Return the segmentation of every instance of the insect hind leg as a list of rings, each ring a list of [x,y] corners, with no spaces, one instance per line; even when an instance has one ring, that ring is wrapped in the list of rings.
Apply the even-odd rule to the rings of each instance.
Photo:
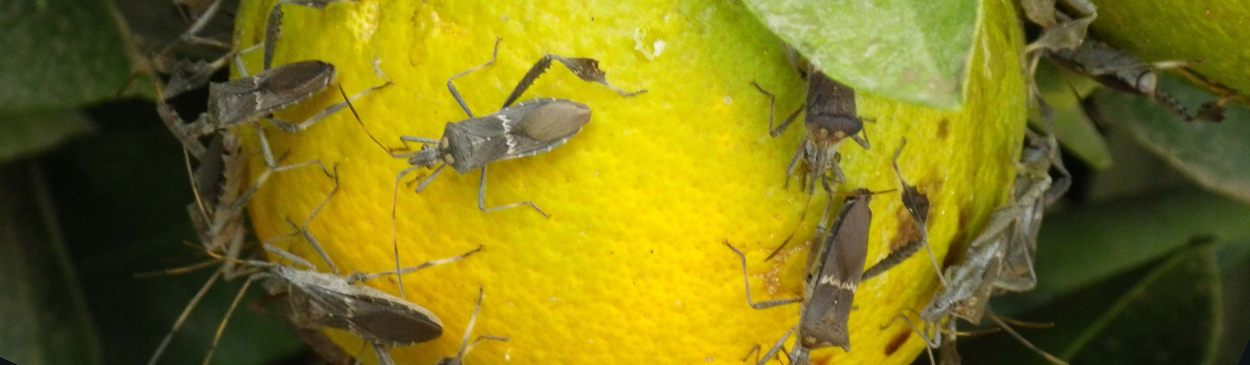
[[[605,72],[599,69],[597,60],[589,58],[566,58],[558,55],[548,54],[534,64],[514,89],[502,106],[507,107],[517,100],[532,84],[536,79],[549,69],[553,60],[561,63],[583,81],[599,83],[622,96],[631,97],[646,92],[646,89],[632,92],[627,92],[608,83],[605,77]]]
[[[545,218],[549,218],[550,216],[530,201],[524,201],[487,208],[485,203],[486,175],[487,169],[485,165],[481,169],[481,175],[479,184],[478,205],[479,209],[484,213],[488,213],[524,206],[529,206]]]
[[[487,62],[457,74],[448,79],[447,86],[454,99],[461,107],[470,119],[475,117],[454,85],[453,81],[457,78],[461,77],[478,70],[491,65],[497,60],[498,48],[501,39],[497,37],[494,46],[491,60]]]
[[[726,240],[724,244],[740,257],[743,270],[744,283],[746,288],[746,295],[748,303],[753,309],[761,310],[783,305],[784,305],[802,302],[803,298],[797,298],[773,300],[757,303],[752,300],[747,272],[746,257],[741,251],[734,247]]]
[[[305,130],[314,124],[326,118],[335,114],[344,109],[349,107],[351,101],[354,101],[374,91],[393,85],[392,81],[387,81],[381,85],[375,86],[359,92],[344,101],[331,105],[312,117],[298,123],[286,121],[276,118],[268,118],[271,124],[277,128],[285,132],[294,134]]]

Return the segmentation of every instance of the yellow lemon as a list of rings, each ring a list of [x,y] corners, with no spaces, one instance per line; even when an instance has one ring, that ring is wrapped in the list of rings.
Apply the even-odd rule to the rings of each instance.
[[[286,5],[275,65],[316,58],[336,65],[339,83],[349,95],[392,79],[394,84],[355,101],[360,124],[345,110],[294,136],[270,129],[267,136],[286,164],[315,160],[337,167],[341,189],[308,226],[342,273],[393,271],[392,228],[403,267],[455,256],[484,245],[485,251],[455,263],[427,268],[403,277],[406,299],[440,316],[446,332],[436,340],[390,351],[399,363],[430,364],[457,351],[481,286],[486,294],[472,334],[509,337],[507,342],[485,341],[471,352],[466,363],[571,364],[707,363],[736,365],[755,345],[770,346],[798,321],[798,304],[757,311],[748,306],[739,258],[721,242],[727,241],[747,252],[752,293],[756,301],[802,296],[802,272],[826,195],[785,188],[785,171],[804,130],[797,124],[777,139],[767,135],[769,101],[750,84],[753,80],[776,93],[778,115],[800,106],[804,85],[787,60],[783,44],[736,2],[705,0],[495,2],[491,1],[364,1],[333,4],[322,10]],[[961,244],[979,232],[989,212],[1004,201],[1014,173],[1011,162],[1025,122],[1024,86],[1017,55],[1023,39],[1010,3],[1004,0],[986,0],[971,63],[967,102],[960,112],[935,111],[860,94],[857,99],[872,146],[870,151],[850,143],[842,145],[843,192],[862,187],[878,191],[900,187],[890,163],[904,136],[909,141],[898,162],[904,175],[932,200],[928,236],[940,263],[952,242]],[[501,39],[496,63],[454,80],[469,109],[479,116],[495,112],[530,67],[546,54],[597,59],[613,86],[647,93],[626,98],[598,84],[581,81],[561,65],[552,66],[520,99],[561,98],[588,104],[593,116],[582,132],[549,153],[491,164],[484,193],[487,207],[530,200],[551,215],[548,220],[527,206],[484,214],[477,207],[479,174],[445,171],[419,194],[408,181],[429,175],[428,169],[407,176],[393,196],[397,174],[411,166],[372,143],[362,124],[388,147],[400,148],[400,135],[439,139],[446,124],[468,118],[446,88],[448,78],[490,60],[496,38]],[[825,349],[813,353],[814,363],[909,363],[922,349],[922,340],[894,316],[923,307],[938,286],[934,269],[923,252],[891,271],[860,285],[849,324],[853,350]],[[249,205],[256,234],[262,241],[293,232],[286,220],[304,222],[335,184],[314,168],[276,173]],[[867,262],[873,264],[907,241],[912,224],[896,193],[875,196]],[[273,0],[243,1],[236,21],[239,47],[260,43]],[[329,90],[279,115],[284,120],[301,120],[342,99],[337,90]],[[291,240],[277,243],[328,270],[306,242]],[[360,340],[340,331],[330,335],[353,355],[362,348]],[[365,284],[399,296],[394,276]],[[789,247],[770,261],[763,258],[793,234]],[[261,174],[265,164],[255,157],[250,173]],[[255,73],[260,52],[245,57]]]

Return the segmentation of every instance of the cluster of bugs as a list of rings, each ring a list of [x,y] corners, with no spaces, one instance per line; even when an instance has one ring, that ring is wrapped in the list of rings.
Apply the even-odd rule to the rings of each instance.
[[[203,250],[214,259],[200,266],[221,265],[183,311],[148,363],[155,363],[196,304],[217,280],[246,279],[220,326],[204,362],[208,364],[229,319],[252,282],[261,282],[284,318],[300,329],[342,329],[364,340],[383,364],[393,363],[387,349],[430,341],[443,336],[442,322],[435,313],[404,300],[404,276],[426,268],[461,261],[483,248],[405,268],[399,254],[396,222],[401,181],[413,173],[429,171],[414,190],[422,193],[448,165],[461,175],[480,168],[477,206],[484,213],[526,206],[546,218],[550,215],[530,200],[488,207],[486,200],[486,169],[492,163],[542,154],[566,144],[591,121],[591,108],[572,99],[540,98],[517,102],[533,83],[556,62],[582,80],[599,84],[627,98],[647,91],[626,92],[608,82],[596,59],[546,55],[533,64],[496,112],[477,117],[454,86],[454,80],[495,63],[500,42],[496,40],[490,61],[450,77],[446,87],[468,118],[446,124],[441,138],[400,136],[401,148],[390,148],[371,133],[353,101],[392,85],[389,81],[349,96],[337,82],[336,66],[316,59],[273,66],[285,5],[322,9],[333,3],[353,0],[282,0],[270,10],[263,43],[240,51],[226,46],[226,55],[211,61],[176,60],[168,70],[156,108],[170,131],[182,144],[196,201],[187,207]],[[803,105],[775,124],[775,96],[758,83],[752,84],[770,100],[769,135],[779,137],[803,112],[806,131],[784,174],[786,187],[803,163],[802,188],[811,197],[819,185],[830,196],[815,233],[801,298],[755,302],[751,297],[746,256],[726,240],[725,245],[741,258],[748,305],[758,310],[799,303],[799,322],[756,361],[762,365],[786,351],[790,364],[808,364],[813,350],[837,347],[851,352],[851,337],[847,327],[859,283],[879,276],[925,248],[942,287],[918,316],[929,351],[937,347],[943,364],[958,363],[956,319],[978,324],[986,317],[1052,362],[1063,362],[1032,346],[986,306],[997,293],[1030,291],[1038,282],[1033,267],[1037,236],[1045,207],[1064,194],[1071,179],[1058,156],[1058,145],[1053,135],[1028,132],[1017,166],[1019,171],[1009,203],[993,213],[986,228],[969,244],[961,260],[943,270],[928,246],[929,198],[905,178],[898,164],[906,139],[892,157],[902,203],[908,212],[918,236],[873,265],[866,265],[872,211],[868,203],[877,195],[890,192],[858,188],[849,193],[834,193],[846,181],[838,148],[848,138],[870,152],[871,145],[856,106],[854,91],[791,54],[791,60],[807,88]],[[405,159],[410,165],[395,176],[391,212],[394,271],[342,274],[310,230],[308,225],[337,192],[339,172],[316,160],[284,165],[285,155],[273,152],[264,133],[266,125],[287,133],[298,133],[347,108],[372,141],[393,158]],[[1113,88],[1153,98],[1187,121],[1221,119],[1225,99],[1208,104],[1194,116],[1156,87],[1156,70],[1186,66],[1183,62],[1149,64],[1096,40],[1087,40],[1088,27],[1098,14],[1087,0],[1022,0],[1026,16],[1044,30],[1024,51],[1030,76],[1042,56]],[[257,244],[247,242],[243,207],[272,174],[316,165],[336,186],[301,225],[289,220],[294,233]],[[319,94],[335,86],[343,100],[300,122],[276,119],[273,114]],[[194,44],[218,44],[196,35],[219,10],[220,0],[209,3],[178,0],[196,21],[178,40]],[[246,160],[237,128],[254,128],[266,169],[249,184],[244,180]],[[465,355],[483,341],[509,341],[506,337],[483,335],[469,341],[485,295],[482,288],[457,353],[438,362],[443,365],[463,365]],[[207,111],[190,122],[184,121],[167,100],[208,85]],[[272,243],[297,237],[308,243],[331,272],[320,272],[313,264]],[[399,297],[359,284],[394,275],[400,291]],[[240,55],[262,49],[262,71],[249,75]],[[211,75],[232,63],[243,77],[229,82],[209,83]],[[257,254],[285,260],[289,265],[259,260]],[[783,347],[792,335],[796,338],[789,352]],[[906,314],[898,317],[913,324]]]
[[[226,54],[213,62],[177,60],[163,82],[153,77],[158,92],[157,111],[172,134],[181,142],[195,198],[188,208],[202,250],[213,259],[193,266],[163,271],[157,274],[175,274],[217,265],[218,269],[193,297],[150,358],[149,364],[157,364],[173,337],[202,298],[217,281],[245,279],[203,360],[208,364],[234,310],[254,281],[262,284],[280,315],[297,328],[318,330],[329,328],[346,331],[366,341],[381,364],[393,364],[387,349],[430,341],[442,336],[442,323],[435,313],[393,295],[359,284],[385,276],[396,276],[403,294],[402,276],[426,268],[455,262],[482,251],[480,247],[457,256],[403,268],[396,251],[396,270],[370,274],[341,272],[309,229],[311,221],[339,191],[337,165],[332,168],[317,160],[284,165],[286,154],[273,151],[265,135],[265,124],[287,133],[299,133],[316,123],[347,108],[364,124],[351,102],[392,84],[387,82],[349,96],[337,82],[336,66],[320,60],[306,60],[272,67],[276,44],[281,35],[282,6],[291,5],[322,9],[340,0],[282,0],[271,9],[262,44]],[[526,205],[547,217],[535,204],[527,202],[485,207],[485,167],[493,162],[536,155],[561,146],[579,132],[590,119],[590,107],[572,100],[545,98],[516,102],[533,83],[554,61],[562,64],[582,80],[599,83],[628,98],[646,91],[626,92],[607,82],[595,59],[547,55],[534,64],[498,111],[478,118],[469,109],[451,81],[493,63],[494,60],[449,78],[448,89],[470,118],[448,124],[441,140],[403,136],[401,143],[418,142],[424,146],[416,152],[387,151],[391,156],[408,159],[413,166],[397,175],[396,184],[406,175],[420,168],[436,168],[419,186],[420,193],[447,164],[462,174],[478,168],[482,169],[479,206],[486,213]],[[260,243],[247,242],[244,208],[250,199],[273,174],[308,167],[318,167],[336,186],[302,223],[288,221],[295,232]],[[333,87],[337,87],[344,100],[328,107],[307,120],[294,122],[277,119],[273,114]],[[184,121],[168,101],[191,90],[208,86],[207,111],[191,122]],[[196,35],[220,8],[220,0],[206,4],[185,3],[195,21],[178,41],[199,44],[215,44]],[[478,301],[458,352],[437,362],[444,365],[463,365],[465,355],[483,341],[508,341],[506,337],[484,335],[470,341],[473,325],[482,305],[485,291],[479,291]],[[266,168],[248,184],[245,168],[250,154],[244,153],[238,127],[255,129]],[[319,257],[329,272],[319,272],[313,264],[273,244],[278,241],[301,237]],[[262,71],[250,76],[240,55],[263,48]],[[208,82],[212,74],[232,63],[242,77],[228,82]],[[258,259],[262,255],[290,263],[285,265]],[[167,56],[164,51],[153,58]]]
[[[869,206],[873,196],[895,190],[873,192],[861,187],[849,193],[835,193],[833,187],[845,181],[837,162],[837,143],[850,136],[866,150],[871,149],[867,139],[859,137],[865,120],[857,115],[853,90],[808,65],[801,73],[808,82],[804,106],[787,117],[779,127],[773,127],[770,116],[770,134],[776,136],[802,112],[806,111],[807,134],[787,170],[787,182],[801,160],[807,164],[808,174],[804,181],[809,197],[819,182],[829,194],[829,200],[815,232],[812,252],[808,259],[803,297],[756,302],[751,298],[746,255],[728,242],[724,243],[740,258],[748,305],[759,310],[790,304],[800,304],[799,321],[755,361],[761,365],[786,352],[790,364],[809,364],[812,350],[835,347],[851,352],[851,340],[847,326],[858,285],[893,268],[924,248],[942,286],[941,290],[919,316],[926,324],[923,336],[931,347],[939,348],[943,364],[959,364],[955,345],[954,317],[979,323],[990,297],[998,293],[1029,291],[1037,282],[1032,263],[1044,207],[1062,196],[1070,184],[1070,176],[1059,159],[1057,142],[1053,136],[1029,132],[1017,166],[1019,171],[1010,203],[995,212],[988,227],[970,245],[961,262],[943,271],[928,246],[927,227],[930,203],[928,197],[904,177],[898,161],[907,142],[904,138],[893,156],[893,167],[901,188],[900,197],[917,233],[908,243],[866,269],[868,238],[873,213]],[[990,314],[995,323],[1049,360],[1063,362],[1034,347],[1008,327],[1006,321]],[[838,215],[830,217],[837,195],[844,195]],[[770,97],[770,110],[775,104],[774,96],[755,83],[756,88]],[[797,338],[788,352],[783,347],[792,335]]]

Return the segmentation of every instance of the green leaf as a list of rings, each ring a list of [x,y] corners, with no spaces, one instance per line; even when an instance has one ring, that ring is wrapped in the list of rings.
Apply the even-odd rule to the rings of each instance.
[[[70,138],[89,133],[95,130],[94,126],[80,111],[69,109],[63,110],[9,112],[9,113],[0,112],[0,138],[0,161],[4,161],[20,156],[32,154],[56,146]]]
[[[1250,74],[1245,71],[1250,51],[1245,45],[1250,43],[1250,32],[1245,31],[1245,20],[1250,17],[1250,9],[1245,1],[1209,0],[1148,0],[1124,1],[1092,0],[1098,7],[1098,16],[1090,29],[1110,44],[1149,61],[1199,61],[1188,68],[1199,74],[1228,86],[1244,95],[1250,95]]]
[[[110,98],[119,90],[129,77],[130,69],[120,18],[109,0],[8,0],[0,4],[0,49],[4,50],[0,58],[0,110],[71,107]]]
[[[1096,170],[1104,170],[1110,167],[1112,163],[1111,153],[1103,137],[1081,105],[1081,98],[1093,91],[1099,85],[1092,80],[1061,69],[1048,62],[1044,62],[1039,65],[1035,78],[1042,97],[1055,111],[1053,132],[1061,144],[1074,155]],[[1038,128],[1044,127],[1044,120],[1035,108],[1030,108],[1029,123]]]
[[[949,110],[956,109],[962,104],[968,66],[982,1],[958,0],[900,0],[842,1],[834,3],[818,0],[746,0],[747,7],[768,27],[830,77],[862,91],[901,101]]]
[[[180,145],[157,118],[151,103],[124,103],[109,107],[109,113],[99,113],[100,132],[40,157],[66,227],[75,227],[64,232],[99,329],[108,364],[145,364],[176,318],[210,275],[212,269],[170,277],[135,279],[133,273],[185,266],[207,260],[207,256],[181,243],[196,238],[185,209],[192,198]],[[299,351],[301,343],[268,306],[262,306],[266,292],[254,284],[231,319],[213,359],[215,364],[272,364]],[[210,290],[173,339],[160,364],[200,364],[229,305],[242,283],[238,280],[232,283],[219,282]],[[254,303],[263,310],[248,309]]]
[[[1193,236],[1212,235],[1221,240],[1234,240],[1250,237],[1250,206],[1197,189],[1189,188],[1108,201],[1079,207],[1047,216],[1039,238],[1039,249],[1036,264],[1039,280],[1035,291],[1045,296],[1057,296],[1126,271],[1157,258],[1181,246]]]
[[[1227,117],[1223,123],[1185,123],[1150,99],[1105,89],[1096,91],[1092,96],[1097,103],[1100,114],[1117,123],[1124,125],[1149,150],[1158,155],[1195,181],[1208,188],[1250,202],[1250,138],[1250,110],[1239,105],[1228,104]],[[1160,74],[1159,88],[1172,96],[1182,104],[1190,107],[1214,100],[1215,97]]]
[[[19,364],[102,364],[102,354],[80,285],[71,265],[42,176],[30,163],[18,162],[0,165],[0,215],[0,304],[0,353],[7,359]]]
[[[1243,240],[1239,242],[1231,242],[1221,247],[1218,253],[1218,262],[1221,266],[1224,298],[1224,330],[1221,341],[1219,358],[1215,363],[1228,364],[1237,363],[1245,351],[1250,337],[1250,312],[1244,309],[1250,307],[1250,285],[1246,285],[1250,280],[1250,257],[1245,256],[1250,249],[1250,240]]]
[[[1221,329],[1222,311],[1220,274],[1216,264],[1215,244],[1204,244],[1186,250],[1166,261],[1149,274],[1070,344],[1062,357],[1078,364],[1206,364],[1213,360]]]
[[[1111,158],[1116,162],[1110,168],[1095,175],[1089,185],[1085,198],[1094,201],[1099,201],[1148,193],[1155,190],[1174,188],[1180,186],[1189,186],[1194,185],[1175,169],[1159,158],[1145,150],[1123,126],[1107,126],[1104,134],[1106,142],[1111,152]]]
[[[1020,319],[1037,323],[1053,323],[1055,327],[1042,329],[1016,328],[1034,345],[1074,364],[1141,364],[1145,363],[1190,364],[1208,363],[1213,359],[1221,331],[1223,315],[1220,273],[1216,264],[1217,244],[1207,243],[1181,247],[1166,258],[1105,280],[1098,284],[1084,288]],[[966,341],[961,348],[967,363],[1048,364],[1041,357],[1032,353],[1009,336],[995,334]]]

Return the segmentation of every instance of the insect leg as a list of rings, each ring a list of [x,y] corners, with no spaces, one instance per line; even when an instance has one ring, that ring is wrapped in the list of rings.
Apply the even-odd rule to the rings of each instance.
[[[645,89],[633,92],[626,92],[614,86],[607,82],[604,71],[598,68],[598,61],[590,58],[566,58],[558,55],[550,54],[545,56],[534,64],[514,89],[503,105],[504,109],[515,102],[534,81],[549,68],[553,60],[560,62],[583,81],[599,83],[622,96],[630,97],[647,92]]]
[[[911,240],[904,246],[892,252],[885,258],[863,272],[862,281],[867,281],[891,269],[912,256],[923,246],[927,247],[923,240]],[[941,277],[939,272],[939,278]]]
[[[384,346],[377,344],[372,344],[374,349],[375,356],[376,356],[378,365],[394,365],[395,363],[391,357],[388,350]]]
[[[359,272],[351,274],[346,277],[347,281],[352,284],[360,283],[371,280],[390,275],[405,275],[427,268],[455,262],[482,251],[485,246],[478,246],[480,247],[457,256],[436,260],[426,262],[416,266],[404,268],[394,271],[389,271],[369,274]]]
[[[490,336],[484,335],[479,337],[470,343],[469,341],[476,319],[481,307],[484,295],[483,294],[484,289],[480,287],[478,300],[473,313],[466,327],[461,346],[454,358],[445,358],[437,363],[441,365],[463,365],[463,358],[469,352],[479,343],[484,340],[492,340],[504,342],[510,340],[506,337]]]
[[[323,260],[334,274],[339,274],[339,271],[323,248],[311,233],[308,227],[324,206],[336,195],[340,188],[337,169],[336,164],[334,177],[335,183],[335,187],[312,212],[304,222],[297,228],[305,240]]]
[[[782,188],[788,189],[789,182],[797,167],[799,162],[807,156],[805,147],[808,142],[807,138],[804,138],[791,160],[787,168],[785,183]]]
[[[162,340],[158,347],[148,362],[147,365],[155,365],[172,339],[175,332],[180,329],[191,312],[211,287],[222,275],[222,271],[220,270],[213,274],[191,300],[175,322],[171,329]]]
[[[262,245],[265,251],[286,260],[291,261],[293,265],[310,270],[315,270],[315,266],[306,260],[299,256],[274,246],[271,243],[267,242]],[[289,235],[278,238],[292,237],[295,235]],[[294,227],[295,227],[295,223],[287,221]]]
[[[485,205],[485,189],[487,166],[482,166],[479,185],[478,207],[482,212],[487,213],[528,205],[545,218],[549,218],[549,215],[544,212],[538,207],[530,201],[526,201],[514,203],[488,208]]]
[[[320,167],[323,172],[328,176],[332,176],[329,170],[325,167],[323,163],[318,160],[314,160],[292,165],[280,166],[274,157],[271,148],[264,131],[260,124],[253,123],[252,125],[256,128],[257,134],[260,142],[262,154],[269,169],[275,172],[280,172],[305,167],[311,165],[316,165]]]
[[[759,310],[766,309],[782,305],[797,303],[802,302],[802,298],[783,299],[766,301],[757,303],[752,300],[745,255],[726,240],[724,244],[731,249],[734,253],[738,255],[741,260],[743,271],[744,282],[746,289],[746,295],[749,305],[754,309]],[[769,357],[771,357],[772,350]]]
[[[174,276],[192,272],[219,264],[222,261],[214,259],[186,266],[154,271],[136,273],[131,276],[137,279],[145,279],[163,276]]]
[[[1037,347],[1015,331],[999,317],[991,312],[988,317],[997,324],[997,325],[1027,348],[1033,351],[1051,363],[1059,365],[1068,365],[1068,363]]]
[[[281,25],[284,14],[280,5],[288,4],[318,9],[323,9],[331,3],[340,2],[348,2],[356,0],[283,0],[276,3],[272,8],[266,25],[264,42],[265,46],[263,64],[264,70],[270,69],[276,46],[278,40],[281,36]]]
[[[784,344],[785,342],[795,330],[794,328],[790,328],[769,350],[769,351],[759,358],[756,364],[759,365],[763,365],[777,356],[779,351],[784,351]],[[796,346],[798,346],[797,341],[796,342]]]
[[[285,132],[294,134],[304,130],[323,119],[335,114],[345,108],[348,108],[350,101],[354,101],[374,91],[393,85],[391,81],[388,81],[381,85],[369,88],[354,95],[349,99],[342,102],[331,105],[312,117],[298,123],[289,122],[274,118],[268,118],[271,124]]]
[[[413,166],[404,170],[396,176],[394,184],[391,218],[392,218],[392,240],[396,269],[395,274],[401,296],[401,298],[405,297],[402,278],[399,272],[401,267],[397,243],[397,209],[398,191],[400,183],[404,176],[419,169],[419,166]]]
[[[757,82],[753,81],[752,84],[762,93],[768,96],[770,102],[769,125],[770,136],[777,137],[788,128],[791,123],[795,120],[797,116],[803,109],[804,105],[800,105],[798,109],[790,115],[778,126],[774,127],[775,101],[775,95],[762,87]]]
[[[448,79],[447,86],[454,99],[471,119],[475,117],[453,84],[454,79],[461,77],[485,67],[493,65],[497,58],[498,47],[501,39],[497,37],[493,48],[492,59],[487,62],[455,75]]]
[[[752,355],[756,355],[756,362],[759,362],[760,360],[762,345],[757,344],[752,347],[750,351],[740,360],[743,362],[747,362],[747,360],[751,358]]]
[[[172,107],[165,103],[163,99],[158,97],[157,100],[157,108],[158,114],[167,127],[176,139],[180,141],[183,147],[199,160],[203,156],[206,151],[206,147],[195,137],[188,133],[188,129],[186,124]],[[205,118],[202,115],[201,120]],[[198,119],[196,123],[200,122]]]
[[[218,328],[208,351],[202,363],[204,365],[210,364],[213,355],[218,345],[223,332],[239,303],[254,280],[263,276],[252,276],[246,281],[244,283],[231,304]]]

